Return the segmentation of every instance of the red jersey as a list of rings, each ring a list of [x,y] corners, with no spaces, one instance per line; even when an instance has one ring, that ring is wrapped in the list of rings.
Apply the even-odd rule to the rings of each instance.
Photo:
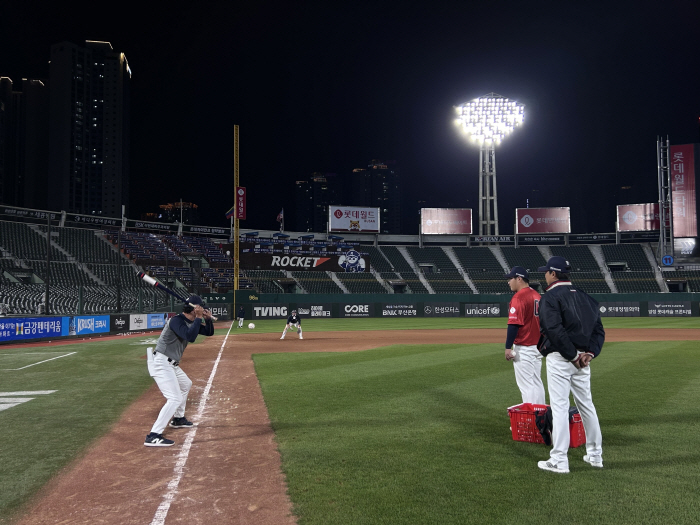
[[[541,297],[539,293],[530,287],[525,287],[516,293],[512,298],[509,304],[509,315],[508,324],[520,325],[514,344],[525,346],[532,346],[538,343],[540,336],[539,313],[539,304]]]

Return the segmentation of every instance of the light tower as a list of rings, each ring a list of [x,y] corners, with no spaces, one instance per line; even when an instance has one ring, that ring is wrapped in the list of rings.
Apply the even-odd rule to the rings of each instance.
[[[470,138],[472,142],[480,145],[480,164],[479,187],[480,198],[479,211],[479,235],[499,235],[496,180],[495,147],[511,132],[524,121],[524,105],[494,93],[486,95],[462,104],[455,108],[458,116],[455,122]]]

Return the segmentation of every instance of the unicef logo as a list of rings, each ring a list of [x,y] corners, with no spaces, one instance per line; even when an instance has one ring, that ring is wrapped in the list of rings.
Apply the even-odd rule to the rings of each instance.
[[[534,223],[534,219],[529,215],[526,215],[522,217],[520,221],[523,226],[527,228],[529,228]]]
[[[631,211],[627,211],[623,216],[623,218],[624,222],[631,225],[631,224],[635,223],[637,219],[637,215],[633,212]]]
[[[433,221],[429,219],[427,221],[426,219],[426,224],[427,226],[431,226],[433,223]]]
[[[600,310],[601,313],[605,313],[607,310],[608,309],[604,306],[600,306],[599,310]]]
[[[493,307],[492,310],[493,313],[497,315],[501,314],[500,313],[500,308],[498,307]]]

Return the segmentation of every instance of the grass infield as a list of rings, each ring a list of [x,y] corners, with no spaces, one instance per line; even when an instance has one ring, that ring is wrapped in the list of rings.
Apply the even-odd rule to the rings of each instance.
[[[700,375],[696,342],[608,343],[604,357],[594,363],[593,393],[600,415],[605,447],[605,470],[588,469],[580,460],[582,448],[571,453],[571,475],[564,476],[538,471],[535,462],[547,457],[547,447],[511,441],[505,408],[519,400],[512,369],[503,362],[501,345],[438,345],[393,347],[354,353],[256,355],[255,362],[280,448],[292,498],[301,524],[440,523],[523,523],[562,520],[572,523],[655,523],[661,516],[668,523],[695,523],[700,512],[696,491],[699,457],[692,446],[699,432],[696,400],[700,391]],[[0,412],[0,523],[7,523],[51,477],[77,457],[116,422],[124,410],[153,384],[141,355],[158,334],[137,338],[83,342],[69,345],[31,348],[0,345],[0,392],[57,390]],[[505,319],[342,319],[304,320],[304,329],[310,335],[315,331],[477,328],[505,328]],[[605,327],[700,328],[700,319],[619,319],[604,320]],[[256,322],[254,333],[282,332],[284,320]],[[26,367],[41,360],[55,358],[47,363]]]

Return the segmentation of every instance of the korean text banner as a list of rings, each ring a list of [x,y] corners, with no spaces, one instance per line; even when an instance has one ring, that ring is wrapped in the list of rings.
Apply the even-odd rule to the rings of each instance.
[[[329,206],[329,230],[335,232],[380,233],[380,208],[350,207],[352,206]]]
[[[542,233],[570,233],[571,229],[570,224],[570,207],[561,207],[559,208],[520,208],[516,209],[516,234]]]
[[[670,146],[670,165],[673,229],[673,237],[697,237],[697,220],[695,186],[695,176],[694,147],[693,143],[692,144]]]
[[[241,220],[246,220],[246,187],[236,187],[236,203],[235,218]]]
[[[659,208],[658,203],[649,203],[643,204],[617,205],[617,231],[648,231],[660,229]]]
[[[18,317],[14,318],[0,318],[0,342],[4,342],[28,339],[35,339],[49,337],[58,337],[62,335],[63,317],[40,317],[36,318]]]
[[[421,234],[472,234],[472,210],[461,208],[421,208]]]

